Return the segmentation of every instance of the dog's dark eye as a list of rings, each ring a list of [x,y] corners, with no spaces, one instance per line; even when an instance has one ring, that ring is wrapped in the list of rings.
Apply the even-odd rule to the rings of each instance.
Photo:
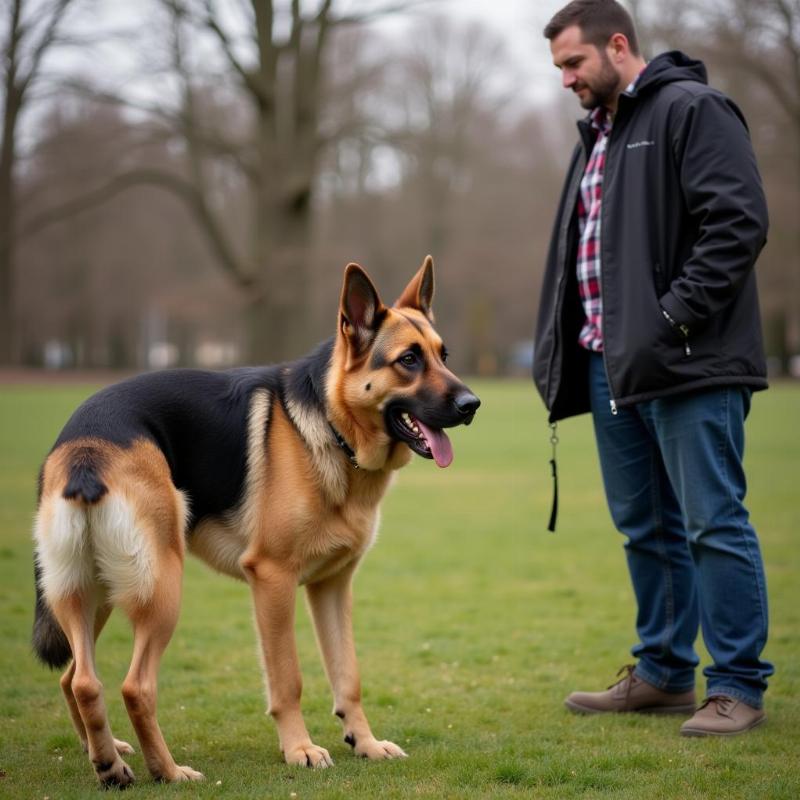
[[[410,351],[403,354],[398,360],[399,363],[408,368],[413,368],[417,366],[419,362],[419,359],[416,353]]]
[[[441,353],[441,359],[443,363],[447,361],[447,358],[449,354],[446,348],[443,345]]]

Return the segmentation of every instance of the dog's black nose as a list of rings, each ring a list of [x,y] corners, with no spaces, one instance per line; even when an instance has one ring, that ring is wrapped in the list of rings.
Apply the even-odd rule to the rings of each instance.
[[[456,395],[453,401],[458,413],[464,416],[473,416],[481,404],[480,399],[468,390],[465,390]]]

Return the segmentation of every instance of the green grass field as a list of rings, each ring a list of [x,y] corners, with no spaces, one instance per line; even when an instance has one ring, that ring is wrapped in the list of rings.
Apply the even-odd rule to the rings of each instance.
[[[561,514],[556,535],[545,531],[550,499],[548,431],[542,407],[529,382],[475,384],[484,404],[472,427],[454,432],[455,462],[445,472],[420,459],[402,472],[384,504],[381,535],[357,577],[355,621],[366,708],[377,736],[394,740],[411,754],[408,760],[370,764],[353,758],[341,735],[304,607],[299,614],[298,642],[304,675],[304,710],[313,739],[330,750],[337,766],[324,772],[284,766],[272,724],[267,717],[247,586],[214,574],[194,559],[187,561],[182,617],[160,672],[160,724],[177,760],[205,773],[205,784],[162,786],[152,783],[139,753],[127,759],[139,778],[135,797],[293,798],[598,798],[797,798],[800,794],[800,588],[800,491],[800,386],[779,385],[756,396],[748,429],[749,507],[763,543],[771,603],[771,636],[766,655],[777,667],[767,698],[768,724],[747,736],[722,740],[681,739],[678,719],[626,716],[583,718],[570,715],[561,702],[572,688],[604,688],[629,656],[635,618],[620,536],[612,529],[604,503],[589,420],[583,417],[560,425]],[[89,387],[11,387],[0,388],[0,798],[89,798],[97,792],[91,767],[76,742],[55,674],[37,664],[28,647],[33,603],[30,531],[38,466],[73,407],[90,392]],[[130,656],[131,638],[124,618],[114,614],[100,641],[98,661],[116,736],[136,743],[118,691]]]

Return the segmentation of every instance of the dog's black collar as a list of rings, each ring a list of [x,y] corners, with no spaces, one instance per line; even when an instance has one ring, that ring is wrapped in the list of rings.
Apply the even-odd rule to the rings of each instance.
[[[328,421],[329,426],[335,438],[337,444],[343,451],[354,468],[359,469],[360,467],[356,458],[355,452],[329,420]]]
[[[343,451],[354,468],[359,469],[360,467],[357,461],[356,456],[354,451],[335,427],[330,420],[326,418],[326,420],[338,446]],[[309,380],[314,393],[320,404],[324,406],[323,394],[319,392],[315,379],[313,374],[309,374]]]

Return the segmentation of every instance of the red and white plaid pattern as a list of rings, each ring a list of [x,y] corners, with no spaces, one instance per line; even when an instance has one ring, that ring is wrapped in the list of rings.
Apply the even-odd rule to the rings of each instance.
[[[613,120],[605,107],[599,106],[590,113],[590,123],[597,132],[597,137],[582,178],[577,206],[579,233],[577,260],[578,288],[586,319],[579,335],[579,344],[587,349],[598,352],[603,351],[602,328],[601,262],[601,222],[602,188],[608,139],[610,134]],[[625,93],[632,93],[643,71],[626,87]]]
[[[577,209],[578,215],[579,237],[577,256],[577,272],[579,292],[586,319],[579,335],[579,344],[587,349],[598,352],[602,351],[602,305],[600,281],[601,269],[600,249],[602,186],[608,138],[611,128],[611,118],[606,108],[599,105],[590,115],[591,124],[598,134],[581,182]]]

